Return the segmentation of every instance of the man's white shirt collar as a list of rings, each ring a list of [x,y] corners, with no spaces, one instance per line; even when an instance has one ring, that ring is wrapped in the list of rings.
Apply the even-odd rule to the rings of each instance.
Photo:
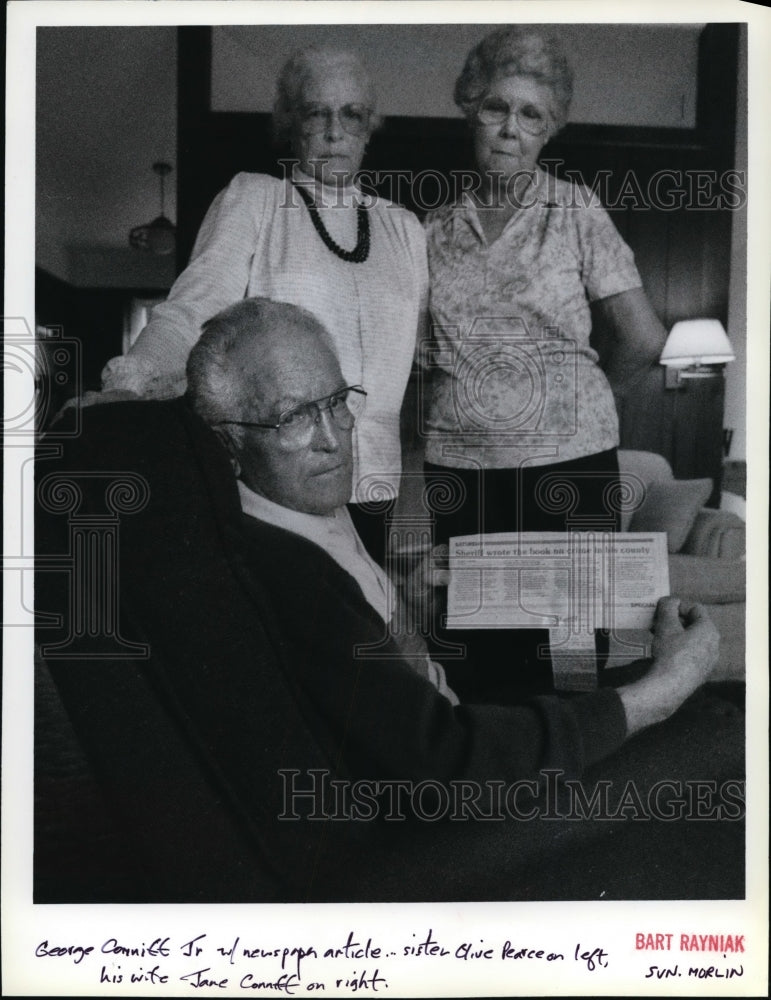
[[[396,606],[396,595],[393,585],[385,572],[368,554],[345,507],[338,508],[331,515],[318,515],[299,512],[277,504],[249,489],[241,480],[237,482],[243,513],[301,536],[322,548],[346,572],[358,583],[365,599],[385,622],[390,621]],[[422,667],[428,680],[454,705],[458,704],[458,697],[448,686],[443,668],[426,656]]]

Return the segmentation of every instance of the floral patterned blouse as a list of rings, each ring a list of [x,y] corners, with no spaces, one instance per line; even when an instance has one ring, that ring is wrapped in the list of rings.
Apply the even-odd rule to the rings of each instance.
[[[539,170],[521,209],[511,217],[499,238],[488,245],[472,198],[465,193],[459,202],[431,212],[426,220],[433,329],[431,339],[422,346],[420,359],[427,386],[424,419],[427,461],[453,467],[513,468],[522,464],[547,465],[595,454],[618,445],[618,420],[611,389],[589,342],[591,327],[590,303],[642,285],[632,254],[595,196],[587,189],[557,179]]]

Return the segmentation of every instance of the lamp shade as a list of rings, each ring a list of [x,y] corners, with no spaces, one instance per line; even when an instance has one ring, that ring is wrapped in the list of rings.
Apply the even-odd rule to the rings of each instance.
[[[133,228],[129,235],[129,242],[132,247],[140,249],[148,250],[157,255],[167,255],[173,253],[176,248],[176,232],[173,223],[162,214],[148,224]]]
[[[134,248],[149,251],[154,254],[162,256],[174,253],[176,248],[176,230],[174,224],[164,215],[165,199],[165,178],[172,170],[171,164],[159,161],[152,165],[153,172],[159,177],[161,214],[147,224],[135,227],[129,232],[129,243]]]
[[[660,358],[661,365],[682,367],[697,365],[723,364],[734,360],[735,356],[725,330],[719,320],[703,318],[682,321],[675,323],[670,333]]]

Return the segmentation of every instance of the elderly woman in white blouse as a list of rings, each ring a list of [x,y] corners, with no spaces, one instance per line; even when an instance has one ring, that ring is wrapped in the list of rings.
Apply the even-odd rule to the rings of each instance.
[[[480,183],[457,201],[430,214],[426,223],[435,343],[425,359],[432,373],[424,421],[427,428],[426,471],[430,483],[447,483],[456,503],[444,496],[443,509],[436,512],[437,540],[480,532],[521,531],[611,530],[617,526],[619,429],[614,395],[622,396],[660,355],[666,334],[645,296],[632,254],[594,195],[585,188],[555,179],[537,165],[542,148],[566,122],[572,93],[572,72],[557,41],[529,27],[510,27],[490,33],[471,51],[455,88],[455,100],[470,124]],[[468,645],[488,644],[482,657],[490,664],[489,684],[479,672],[451,680],[467,697],[500,699],[527,686],[537,691],[551,684],[545,632],[530,634],[531,670],[511,669],[511,643],[527,644],[524,634],[464,634]],[[614,349],[604,371],[589,340],[592,327],[591,302],[611,332]]]
[[[298,305],[314,313],[333,336],[346,384],[363,386],[367,393],[366,407],[354,433],[355,470],[351,512],[365,543],[378,561],[383,561],[385,539],[382,509],[376,502],[385,493],[397,494],[401,467],[399,417],[419,329],[425,315],[427,288],[425,237],[415,216],[386,201],[363,195],[354,183],[370,136],[379,123],[371,81],[356,56],[346,52],[312,47],[293,55],[279,74],[273,124],[278,139],[289,139],[295,159],[291,175],[281,180],[262,174],[239,173],[213,202],[202,225],[189,263],[128,354],[110,361],[103,372],[103,389],[129,390],[147,398],[182,394],[186,359],[205,321],[237,299],[258,295]]]

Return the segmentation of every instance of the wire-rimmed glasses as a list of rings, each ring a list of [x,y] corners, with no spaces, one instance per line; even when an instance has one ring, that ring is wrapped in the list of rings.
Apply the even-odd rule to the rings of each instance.
[[[367,394],[361,385],[353,385],[342,388],[327,396],[297,405],[284,411],[272,422],[225,420],[217,422],[215,426],[226,424],[277,431],[280,443],[287,450],[295,450],[308,446],[312,439],[316,427],[321,423],[323,414],[327,413],[333,424],[341,430],[350,430],[363,409]]]
[[[360,136],[368,134],[370,125],[371,110],[365,105],[352,103],[345,105],[338,109],[334,109],[322,104],[307,104],[300,107],[299,112],[299,121],[302,132],[306,135],[320,134],[326,131],[331,125],[334,115],[337,114],[340,124],[344,131],[351,135]]]
[[[551,120],[551,116],[548,111],[530,102],[524,104],[519,107],[513,107],[501,97],[489,96],[481,100],[476,111],[476,117],[482,124],[491,125],[499,125],[509,120],[513,113],[519,126],[524,132],[535,136],[542,135],[548,131]]]

